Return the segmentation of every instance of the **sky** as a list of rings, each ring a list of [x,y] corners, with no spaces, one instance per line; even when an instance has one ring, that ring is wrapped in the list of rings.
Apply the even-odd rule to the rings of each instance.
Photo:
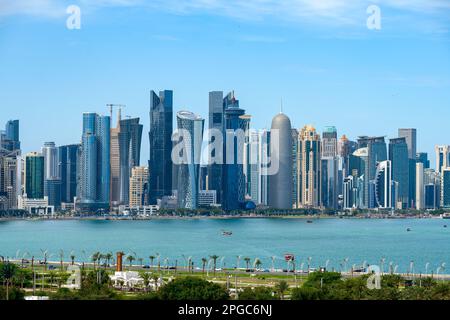
[[[325,126],[337,126],[339,136],[345,134],[353,140],[360,135],[385,135],[390,138],[396,137],[398,128],[418,128],[418,151],[428,152],[434,162],[434,145],[450,143],[447,127],[450,119],[450,0],[444,0],[244,0],[156,0],[152,1],[132,0],[0,0],[0,127],[9,119],[21,119],[22,152],[38,151],[46,141],[54,141],[59,145],[79,143],[81,138],[82,112],[109,113],[106,103],[125,104],[124,115],[141,118],[144,128],[141,160],[148,160],[149,91],[174,90],[174,111],[189,110],[207,118],[208,112],[208,92],[216,90],[227,92],[233,90],[242,107],[251,115],[253,128],[270,128],[273,116],[277,114],[283,100],[283,109],[297,129],[312,123],[320,133]],[[80,29],[67,29],[69,14],[65,11],[70,4],[80,7]],[[369,29],[366,22],[373,12],[366,9],[375,4],[380,11],[381,22],[380,29]]]

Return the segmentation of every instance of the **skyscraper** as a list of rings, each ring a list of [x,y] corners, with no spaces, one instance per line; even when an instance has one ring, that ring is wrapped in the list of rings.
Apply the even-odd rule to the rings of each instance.
[[[81,167],[80,206],[85,210],[92,210],[105,209],[109,207],[110,191],[110,116],[101,116],[95,113],[83,113],[83,130],[81,150]]]
[[[335,127],[331,126],[325,128],[323,133],[322,136],[322,157],[326,158],[333,157],[337,156],[338,148],[337,131]]]
[[[25,189],[24,191],[28,199],[44,199],[44,158],[41,154],[34,152],[27,154],[25,160]]]
[[[181,146],[182,148],[182,163],[178,165],[178,204],[179,208],[188,209],[197,209],[198,205],[198,199],[200,176],[200,164],[204,125],[204,119],[188,111],[181,111],[177,113],[177,121]]]
[[[272,121],[271,134],[270,155],[272,163],[277,163],[278,171],[276,174],[269,176],[269,184],[271,192],[269,194],[269,206],[276,209],[293,209],[292,196],[292,166],[292,131],[290,119],[283,113],[280,113],[274,117]]]
[[[59,169],[59,173],[61,180],[61,203],[73,203],[76,196],[77,190],[77,177],[78,157],[78,153],[81,147],[78,143],[73,145],[60,146],[58,149]]]
[[[398,191],[397,195],[398,201],[402,203],[402,208],[410,208],[410,180],[408,150],[408,146],[405,138],[396,138],[394,139],[390,139],[389,150],[389,159],[392,165],[392,177],[394,181],[398,182]]]
[[[416,165],[416,206],[415,206],[417,210],[421,210],[425,209],[425,196],[424,175],[424,164],[420,162],[419,161]]]
[[[430,162],[428,158],[428,153],[424,152],[419,152],[421,153],[417,153],[416,158],[416,162],[421,163],[423,163],[424,167],[424,169],[429,169],[430,167]]]
[[[172,162],[171,158],[172,148],[173,118],[173,92],[168,90],[159,92],[159,96],[152,90],[150,94],[150,129],[149,133],[150,145],[149,176],[149,203],[153,205],[157,204],[157,199],[161,199],[164,196],[170,196],[172,193]]]
[[[395,191],[394,182],[392,178],[392,171],[391,160],[383,161],[378,163],[376,172],[375,187],[376,203],[379,208],[387,209],[391,209],[395,207],[395,199],[394,201]]]
[[[441,145],[443,146],[437,146],[435,147],[436,155],[436,171],[442,173],[444,168],[450,167],[450,146],[446,145]]]
[[[405,138],[408,150],[408,158],[411,159],[416,159],[417,149],[417,130],[413,128],[403,128],[405,129],[400,129],[398,130],[398,134],[399,138]]]
[[[21,158],[13,156],[7,157],[0,156],[0,193],[7,197],[7,203],[5,209],[13,209],[17,208],[17,198],[21,191],[20,168]]]
[[[44,157],[44,176],[45,180],[49,180],[58,179],[59,177],[58,162],[59,164],[58,155],[58,150],[56,147],[54,142],[46,142],[41,150]]]
[[[225,118],[225,126],[226,132],[223,147],[224,162],[223,173],[223,193],[222,206],[224,210],[229,211],[237,210],[241,208],[245,201],[245,180],[243,166],[243,152],[245,137],[245,131],[247,122],[242,117],[246,112],[239,107],[239,102],[235,97],[233,91],[224,98]]]
[[[148,167],[133,167],[130,179],[130,191],[129,200],[130,198],[129,205],[131,207],[140,207],[145,204],[146,190],[146,185],[148,182]]]
[[[211,136],[213,129],[217,135],[224,140],[225,121],[224,123],[225,115],[225,107],[223,93],[222,91],[214,91],[209,93],[209,130],[210,137],[208,137],[210,142],[215,142],[217,138]],[[208,185],[209,190],[215,190],[218,204],[222,204],[223,192],[222,184],[224,164],[223,163],[223,157],[221,163],[212,163],[212,159],[222,154],[222,148],[219,150],[211,150],[210,158],[208,164]]]
[[[358,144],[359,148],[367,147],[368,155],[368,161],[365,170],[364,174],[365,176],[364,181],[365,185],[364,190],[364,208],[371,208],[371,203],[370,199],[374,196],[369,187],[371,183],[373,184],[376,176],[377,164],[388,159],[387,156],[387,148],[385,140],[385,137],[372,137],[362,136],[358,138]]]
[[[441,188],[441,207],[444,208],[450,208],[450,167],[448,167],[442,169]]]
[[[300,132],[299,137],[298,154],[298,162],[297,166],[298,170],[297,176],[298,186],[297,208],[308,207],[319,207],[320,203],[321,187],[321,174],[320,170],[321,166],[321,144],[320,137],[315,128],[311,126],[305,126]]]
[[[19,153],[21,148],[20,139],[20,133],[19,120],[10,120],[6,123],[5,130],[5,139],[2,143],[2,148],[4,148],[10,151],[19,151]]]

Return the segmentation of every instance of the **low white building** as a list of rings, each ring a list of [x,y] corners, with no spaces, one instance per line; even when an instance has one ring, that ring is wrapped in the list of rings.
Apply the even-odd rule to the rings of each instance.
[[[21,196],[21,194],[18,198],[18,209],[27,211],[31,214],[36,214],[42,216],[46,216],[50,215],[53,216],[54,212],[54,206],[49,206],[48,201],[48,197],[44,197],[43,199],[30,199],[26,197],[28,196]]]
[[[138,272],[130,271],[126,271],[128,272],[115,272],[115,274],[111,276],[110,277],[111,281],[113,282],[116,287],[120,286],[132,288],[142,286],[144,286],[144,279],[140,276]]]

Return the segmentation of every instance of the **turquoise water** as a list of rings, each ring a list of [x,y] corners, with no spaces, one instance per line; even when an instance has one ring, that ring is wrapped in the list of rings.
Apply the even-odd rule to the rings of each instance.
[[[306,270],[307,259],[311,257],[311,267],[324,266],[329,259],[329,268],[340,269],[344,259],[348,257],[347,270],[354,264],[360,266],[364,262],[380,265],[380,259],[385,258],[385,271],[390,261],[398,267],[398,271],[407,272],[410,267],[410,262],[414,261],[416,273],[425,272],[425,265],[429,262],[428,272],[435,271],[444,262],[449,263],[444,273],[450,273],[450,221],[438,219],[377,220],[355,219],[320,219],[309,225],[304,219],[246,219],[212,220],[199,220],[108,221],[0,221],[0,254],[11,258],[35,255],[38,260],[42,255],[41,250],[48,250],[51,254],[50,260],[58,261],[61,248],[65,253],[67,261],[72,250],[79,261],[83,260],[88,261],[91,254],[96,251],[105,252],[123,251],[145,259],[145,264],[149,264],[148,256],[160,254],[162,263],[168,257],[172,265],[176,259],[179,265],[185,265],[183,255],[187,257],[192,256],[197,267],[201,265],[201,258],[216,255],[220,256],[220,266],[234,267],[238,256],[262,259],[264,268],[271,268],[272,256],[276,256],[276,267],[287,268],[283,258],[286,253],[296,254],[298,266],[303,263]],[[225,238],[222,234],[222,230],[233,231],[233,236]],[[449,228],[444,228],[444,224],[449,224]],[[245,264],[242,260],[241,267]]]

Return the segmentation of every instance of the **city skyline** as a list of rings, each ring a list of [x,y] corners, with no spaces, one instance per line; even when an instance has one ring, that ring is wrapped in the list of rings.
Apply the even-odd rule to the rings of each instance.
[[[360,135],[397,137],[397,128],[418,128],[418,150],[428,152],[434,164],[434,145],[449,144],[441,133],[450,114],[450,73],[448,16],[449,6],[443,1],[414,1],[413,5],[388,1],[377,1],[382,13],[382,30],[368,30],[366,26],[368,1],[349,4],[334,0],[317,7],[312,1],[285,1],[278,9],[271,0],[259,10],[252,0],[247,8],[234,1],[217,1],[208,6],[198,1],[190,1],[184,7],[178,2],[155,2],[150,6],[140,1],[91,1],[49,1],[43,5],[41,1],[16,1],[0,9],[0,45],[6,49],[0,51],[2,66],[0,100],[2,104],[2,120],[21,118],[23,147],[24,152],[39,150],[44,142],[55,140],[56,145],[67,145],[78,141],[77,136],[81,129],[80,121],[65,121],[61,119],[76,119],[81,112],[108,113],[107,103],[122,103],[127,105],[124,114],[143,119],[148,118],[148,92],[153,88],[170,88],[174,90],[174,113],[187,109],[206,118],[208,105],[207,93],[213,90],[236,91],[255,128],[269,128],[271,118],[258,115],[259,110],[277,112],[282,98],[285,112],[297,129],[312,123],[320,133],[327,126],[337,126],[339,135],[345,134],[354,141]],[[81,6],[81,30],[67,30],[65,23],[68,16],[65,12],[67,5],[72,3]],[[149,158],[147,139],[143,139],[142,160]],[[143,120],[144,132],[148,131],[148,122]],[[37,136],[34,122],[41,124]],[[253,19],[245,18],[253,10]]]

